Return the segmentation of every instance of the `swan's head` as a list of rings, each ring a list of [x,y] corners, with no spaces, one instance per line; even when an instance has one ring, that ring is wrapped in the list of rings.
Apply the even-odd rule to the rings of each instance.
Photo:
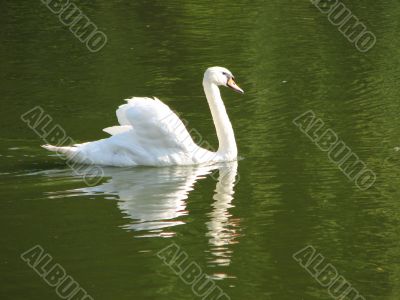
[[[235,83],[233,74],[227,69],[222,67],[210,67],[212,68],[208,68],[204,75],[204,81],[207,82],[215,84],[219,86],[225,86],[230,88],[239,93],[243,94],[245,92]]]

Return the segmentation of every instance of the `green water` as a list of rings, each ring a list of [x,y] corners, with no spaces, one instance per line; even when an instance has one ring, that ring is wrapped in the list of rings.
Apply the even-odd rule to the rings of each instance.
[[[47,285],[20,257],[21,253],[39,244],[95,299],[201,299],[155,254],[172,243],[178,245],[232,299],[254,299],[293,300],[332,299],[327,291],[291,257],[294,253],[310,244],[366,299],[393,300],[400,298],[400,255],[399,154],[393,148],[400,145],[400,112],[398,82],[400,76],[398,26],[400,7],[399,2],[365,0],[345,3],[378,39],[375,48],[362,54],[308,1],[177,1],[74,1],[78,6],[108,36],[108,43],[100,52],[92,53],[39,1],[6,1],[1,3],[0,84],[1,99],[0,122],[0,229],[2,240],[0,255],[0,299],[58,299],[54,288]],[[91,188],[61,160],[38,147],[45,142],[19,119],[22,114],[38,105],[76,141],[83,142],[107,137],[102,129],[116,124],[115,109],[127,98],[133,96],[157,96],[177,112],[212,145],[217,146],[216,135],[201,84],[204,69],[215,64],[229,68],[246,94],[242,96],[223,88],[222,94],[234,128],[241,159],[238,163],[207,168],[105,168],[105,176],[97,186]],[[318,147],[291,122],[309,109],[324,121],[377,176],[374,186],[366,191],[359,190]]]

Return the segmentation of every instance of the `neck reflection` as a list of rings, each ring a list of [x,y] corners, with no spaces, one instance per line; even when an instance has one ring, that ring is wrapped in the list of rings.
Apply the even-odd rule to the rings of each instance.
[[[234,219],[229,211],[233,206],[232,202],[234,198],[234,188],[239,179],[237,172],[238,163],[236,161],[223,165],[218,168],[219,172],[214,197],[213,195],[214,202],[212,205],[213,209],[211,213],[209,213],[210,219],[207,223],[209,242],[211,246],[211,252],[213,256],[210,260],[210,264],[223,265],[229,265],[231,260],[231,251],[228,246],[237,242],[239,221],[238,219]]]

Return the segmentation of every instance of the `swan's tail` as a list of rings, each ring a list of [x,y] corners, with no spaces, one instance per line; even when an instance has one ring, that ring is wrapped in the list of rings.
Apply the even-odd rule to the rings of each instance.
[[[75,156],[77,153],[77,148],[75,147],[59,147],[51,145],[42,145],[43,148],[47,150],[52,152],[56,152],[58,154],[62,154],[70,158],[71,157]]]

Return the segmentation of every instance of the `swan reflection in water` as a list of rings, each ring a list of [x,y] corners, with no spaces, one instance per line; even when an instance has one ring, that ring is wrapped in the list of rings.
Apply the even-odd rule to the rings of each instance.
[[[137,237],[154,237],[158,236],[167,237],[176,235],[170,230],[175,226],[185,224],[181,217],[189,214],[186,201],[190,192],[194,189],[196,182],[209,176],[213,177],[216,181],[216,186],[213,198],[212,210],[208,215],[210,220],[206,223],[211,252],[214,257],[210,262],[212,264],[225,265],[230,263],[230,253],[226,246],[235,243],[237,236],[237,229],[238,225],[229,212],[232,205],[234,190],[238,177],[237,171],[238,163],[234,162],[203,166],[182,166],[155,168],[151,167],[139,167],[126,169],[116,168],[104,168],[104,174],[105,182],[93,187],[88,187],[67,191],[68,196],[83,195],[112,195],[117,198],[119,209],[132,221],[122,227],[137,232]],[[60,176],[60,173],[53,173],[53,176]]]

